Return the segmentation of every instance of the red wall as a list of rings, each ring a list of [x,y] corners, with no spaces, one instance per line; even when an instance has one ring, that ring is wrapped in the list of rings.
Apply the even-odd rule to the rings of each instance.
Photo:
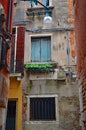
[[[1,130],[5,127],[4,126],[6,119],[5,120],[6,116],[6,111],[8,99],[9,84],[9,73],[6,67],[3,66],[1,70],[0,68],[0,130]],[[4,9],[6,17],[6,24],[7,22],[6,26],[5,30],[8,31],[6,29],[8,29],[8,24],[9,26],[9,34],[11,32],[12,26],[12,15],[13,15],[12,11],[9,11],[10,7],[12,10],[13,2],[14,1],[10,0],[0,0],[0,2],[2,5]],[[10,49],[7,53],[7,61],[9,67],[10,61]],[[12,1],[12,3],[9,7],[9,2],[11,2]],[[8,22],[8,20],[9,18],[10,22]],[[4,37],[5,39],[5,36]]]
[[[77,65],[78,73],[78,77],[80,81],[82,86],[83,98],[83,112],[86,112],[86,0],[76,0],[75,7],[75,33],[77,48]],[[86,125],[85,128],[86,130]]]
[[[8,4],[9,0],[0,0],[0,2],[3,6],[6,14],[8,13]]]

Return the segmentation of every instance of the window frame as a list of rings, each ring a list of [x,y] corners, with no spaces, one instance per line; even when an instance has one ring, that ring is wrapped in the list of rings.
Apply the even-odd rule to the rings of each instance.
[[[55,108],[56,110],[55,105],[55,97],[35,97],[33,98],[34,97],[30,98],[30,120],[32,121],[36,120],[35,121],[43,120],[41,121],[51,121],[56,120],[56,112]]]
[[[58,124],[59,124],[59,112],[58,99],[58,95],[54,94],[56,95],[33,95],[27,96],[27,102],[28,100],[27,109],[27,119],[28,123],[35,123],[33,124],[38,123],[54,123],[54,122]],[[46,98],[44,97],[48,98],[51,97],[55,98],[55,118],[57,119],[53,120],[30,120],[30,98]]]
[[[37,8],[43,7],[42,6],[42,5],[38,3],[37,4],[34,2],[32,2],[32,7]],[[48,7],[52,6],[52,0],[48,0],[49,5],[46,5],[44,4],[45,0],[44,1],[44,3],[43,0],[42,1],[40,0],[39,1],[39,2]],[[31,3],[30,2],[30,4],[31,4]]]
[[[34,37],[36,38],[32,37],[31,40],[31,62],[40,62],[38,63],[43,62],[50,62],[51,60],[51,37],[49,36],[45,37]],[[38,56],[38,57],[33,57],[36,55],[32,53],[34,49],[34,47],[33,49],[34,45],[39,49],[38,53],[39,51]],[[47,52],[49,53],[45,53],[47,58],[45,58],[44,53],[44,49],[43,51],[44,45],[43,44],[47,45],[46,46]],[[34,41],[38,41],[39,42],[34,42]],[[33,59],[35,58],[36,60]],[[33,43],[33,47],[32,45]],[[44,41],[45,41],[45,42],[44,43]],[[49,42],[48,43],[48,41],[49,41]],[[38,45],[35,45],[36,44]],[[49,51],[48,52],[48,50],[49,50]],[[36,61],[37,60],[39,61]]]
[[[51,61],[49,62],[52,62],[52,58],[53,48],[53,44],[52,33],[47,33],[49,34],[39,34],[29,35],[29,38],[28,36],[29,43],[26,49],[29,48],[29,50],[25,55],[29,61],[29,62],[33,63],[35,62],[32,62],[31,61],[31,38],[35,38],[44,37],[51,37]],[[42,63],[47,63],[45,62],[41,62]],[[25,62],[27,63],[27,59]],[[38,62],[36,62],[35,63],[40,63]],[[27,53],[28,53],[29,54],[27,54]],[[28,58],[27,56],[28,55]]]

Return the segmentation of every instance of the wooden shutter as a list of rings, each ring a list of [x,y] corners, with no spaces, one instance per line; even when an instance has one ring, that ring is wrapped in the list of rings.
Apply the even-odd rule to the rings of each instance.
[[[7,69],[8,65],[7,62],[8,64],[7,60],[8,56],[7,57],[9,47],[8,43],[5,43],[7,42],[3,39],[2,38],[2,42],[1,55],[1,65],[2,67],[6,67]]]
[[[51,56],[51,52],[50,49],[51,51],[50,47],[51,49],[50,38],[42,38],[41,41],[41,61],[47,62],[45,61],[50,61]]]
[[[47,61],[51,61],[51,38],[49,38],[51,37],[47,38],[47,53],[48,51],[47,56]]]
[[[40,39],[38,38],[39,39],[35,38],[33,40],[32,38],[31,49],[31,60],[35,62],[38,61],[40,61]]]
[[[51,40],[49,36],[48,38],[46,37],[44,38],[34,38],[32,39],[31,48],[31,61],[37,62],[35,61],[42,62],[46,62],[51,60]]]
[[[10,72],[13,73],[14,73],[14,61],[15,49],[15,35],[12,35],[12,41],[11,50],[11,54],[10,67]]]
[[[20,73],[23,72],[24,58],[24,45],[25,31],[25,27],[18,27],[17,33],[18,31],[17,36],[17,44],[16,57],[16,72]]]

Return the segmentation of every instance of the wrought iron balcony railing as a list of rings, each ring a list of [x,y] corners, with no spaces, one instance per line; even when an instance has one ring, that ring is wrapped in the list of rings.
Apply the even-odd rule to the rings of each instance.
[[[11,59],[10,72],[11,74],[18,73],[23,73],[23,71],[24,65],[23,60],[16,60],[16,62],[14,62],[14,59]]]

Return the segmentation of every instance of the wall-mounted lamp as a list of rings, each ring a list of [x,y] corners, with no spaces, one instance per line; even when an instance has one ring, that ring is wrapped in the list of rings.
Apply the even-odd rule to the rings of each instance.
[[[46,11],[46,14],[44,18],[44,23],[51,23],[52,21],[51,13],[50,13]]]
[[[49,7],[46,6],[42,3],[37,0],[20,0],[23,1],[30,1],[31,3],[34,2],[35,4],[39,4],[44,7],[46,11],[44,19],[44,23],[51,23],[52,21],[51,13]],[[46,0],[46,2],[47,2],[47,1]]]

